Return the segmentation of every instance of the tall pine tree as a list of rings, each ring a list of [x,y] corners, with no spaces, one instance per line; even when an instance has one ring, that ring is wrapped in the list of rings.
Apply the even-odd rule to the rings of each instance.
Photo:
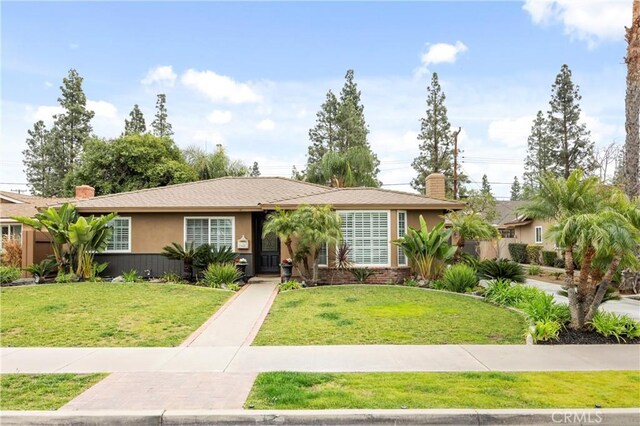
[[[421,119],[421,130],[418,136],[420,153],[412,162],[412,166],[418,174],[411,182],[412,187],[418,191],[424,194],[426,177],[432,173],[441,173],[445,175],[446,193],[451,196],[453,189],[453,135],[447,113],[445,102],[446,97],[440,85],[437,73],[433,73],[431,83],[427,90],[427,107],[425,117]],[[459,172],[458,177],[459,183],[467,181],[467,177]]]
[[[572,72],[565,63],[561,68],[552,87],[552,96],[550,102],[550,109],[548,113],[548,128],[550,137],[554,140],[555,173],[567,179],[573,170],[580,168],[589,173],[594,170],[596,164],[594,156],[594,145],[590,138],[590,132],[586,129],[586,125],[580,122],[581,109],[579,103],[581,99],[579,92],[579,87],[572,82]]]
[[[249,176],[254,177],[259,177],[261,174],[258,164],[255,160],[253,164],[250,168],[249,171]]]
[[[525,160],[525,165],[524,182],[526,187],[530,189],[535,189],[538,185],[538,178],[550,172],[555,171],[555,166],[557,159],[554,158],[555,155],[554,140],[549,134],[548,123],[542,111],[538,111],[533,123],[530,134],[527,141],[527,152]]]
[[[158,137],[162,137],[171,138],[173,135],[172,125],[168,121],[168,116],[166,106],[166,94],[158,94],[157,97],[155,118],[151,124],[152,130],[152,134]]]
[[[339,128],[338,117],[338,100],[331,90],[329,90],[325,101],[316,115],[316,125],[309,130],[309,137],[311,144],[308,149],[307,168],[319,163],[326,152],[334,150],[337,144]]]
[[[487,176],[485,173],[482,177],[481,188],[481,193],[485,195],[492,195],[492,189]]]
[[[135,104],[132,110],[129,115],[130,116],[130,120],[125,119],[125,126],[124,135],[142,134],[146,132],[146,125],[143,114],[138,105],[139,104]]]
[[[517,201],[522,200],[523,197],[522,190],[520,183],[517,176],[514,176],[514,180],[511,187],[511,198],[510,196],[511,201]]]
[[[58,196],[64,195],[63,181],[67,174],[72,172],[79,159],[85,144],[90,138],[92,132],[91,119],[95,116],[94,112],[87,109],[87,100],[82,88],[83,79],[75,69],[71,69],[60,88],[62,93],[58,101],[64,112],[54,116],[54,124],[50,134],[51,140],[52,175],[50,188],[51,195]]]
[[[33,129],[28,131],[29,136],[26,141],[27,145],[27,149],[23,151],[23,161],[27,178],[28,184],[33,195],[48,197],[55,195],[52,183],[55,178],[52,172],[52,166],[54,162],[52,156],[52,141],[50,135],[43,121],[39,121],[34,124]]]

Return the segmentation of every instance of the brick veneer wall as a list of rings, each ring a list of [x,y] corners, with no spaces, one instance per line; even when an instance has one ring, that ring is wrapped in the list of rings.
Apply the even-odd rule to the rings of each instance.
[[[366,284],[377,284],[400,283],[411,277],[411,272],[410,268],[371,268],[369,269],[375,273],[367,279]],[[334,268],[321,268],[319,271],[319,282],[322,284],[352,284],[357,282],[350,270],[337,270]]]

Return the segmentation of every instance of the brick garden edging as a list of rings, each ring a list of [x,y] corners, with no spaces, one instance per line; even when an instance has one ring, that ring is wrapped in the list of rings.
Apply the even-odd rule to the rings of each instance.
[[[374,273],[370,276],[364,284],[386,284],[393,283],[400,284],[405,280],[411,278],[412,274],[410,268],[393,268],[389,267],[375,268],[367,268]],[[350,269],[320,268],[318,272],[319,278],[319,282],[325,285],[337,285],[331,283],[335,282],[341,283],[348,282],[353,282],[355,279]]]

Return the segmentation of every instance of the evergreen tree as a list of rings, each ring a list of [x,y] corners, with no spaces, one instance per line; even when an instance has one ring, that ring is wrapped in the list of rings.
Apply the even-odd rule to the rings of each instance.
[[[517,176],[514,176],[514,180],[511,187],[511,198],[510,196],[511,201],[517,201],[522,200],[522,189]]]
[[[524,169],[525,169],[524,178],[525,186],[532,189],[538,188],[538,178],[550,172],[554,171],[554,166],[556,162],[554,149],[554,140],[549,134],[548,123],[543,114],[542,111],[538,111],[533,123],[530,134],[527,141],[527,151]]]
[[[250,169],[249,170],[249,176],[253,177],[257,177],[261,175],[261,173],[259,169],[258,164],[255,160],[254,162]]]
[[[437,73],[433,73],[431,83],[427,90],[427,108],[425,117],[421,119],[421,129],[418,139],[420,143],[420,154],[412,161],[412,166],[418,174],[411,182],[412,187],[421,193],[425,193],[425,181],[427,176],[432,173],[443,173],[446,178],[446,192],[451,196],[453,188],[453,135],[447,113],[445,102],[446,97],[441,88]],[[459,188],[463,188],[461,184],[469,180],[464,174],[458,173]],[[459,193],[463,193],[462,189]]]
[[[86,108],[86,97],[82,88],[83,79],[75,69],[71,69],[60,87],[62,93],[58,100],[59,104],[64,108],[64,112],[54,116],[54,124],[50,134],[51,142],[50,149],[52,172],[50,191],[51,195],[58,196],[64,195],[63,181],[67,174],[71,173],[76,165],[86,143],[90,138],[92,131],[91,120],[96,114]]]
[[[311,144],[308,149],[307,168],[319,163],[326,152],[334,150],[336,147],[338,136],[339,127],[338,120],[338,100],[330,89],[326,96],[325,102],[321,105],[321,109],[317,114],[316,124],[313,128],[309,130],[309,137]]]
[[[139,104],[135,104],[132,110],[129,115],[130,116],[130,120],[125,119],[125,128],[124,133],[125,135],[142,134],[146,132],[146,125],[143,114],[138,105]]]
[[[26,168],[25,171],[30,189],[33,195],[48,197],[55,195],[53,191],[52,184],[54,177],[52,173],[52,168],[53,162],[52,155],[52,142],[50,136],[50,132],[47,130],[43,121],[39,121],[34,124],[33,129],[28,131],[29,136],[26,141],[27,145],[27,149],[23,151],[23,162]]]
[[[552,87],[552,96],[550,102],[550,109],[548,113],[548,123],[549,135],[554,141],[555,149],[554,154],[556,175],[561,176],[567,179],[572,171],[576,169],[582,169],[589,174],[595,167],[594,145],[590,138],[590,134],[584,123],[580,123],[580,117],[581,109],[579,103],[581,99],[578,86],[573,84],[569,67],[565,64],[561,68]]]
[[[172,125],[166,120],[168,116],[166,106],[166,94],[158,94],[157,97],[155,118],[151,124],[152,130],[152,134],[158,137],[164,137],[171,138],[173,135]]]
[[[487,195],[492,195],[492,189],[489,183],[488,178],[486,174],[485,173],[482,177],[481,189],[481,193]]]

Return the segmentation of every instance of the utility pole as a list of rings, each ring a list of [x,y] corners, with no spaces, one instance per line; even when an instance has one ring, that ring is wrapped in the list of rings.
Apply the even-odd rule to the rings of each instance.
[[[453,199],[456,200],[458,199],[458,167],[457,163],[458,153],[458,136],[461,131],[461,127],[459,127],[458,130],[453,133],[454,139],[454,150],[453,154],[454,154],[453,177]]]

